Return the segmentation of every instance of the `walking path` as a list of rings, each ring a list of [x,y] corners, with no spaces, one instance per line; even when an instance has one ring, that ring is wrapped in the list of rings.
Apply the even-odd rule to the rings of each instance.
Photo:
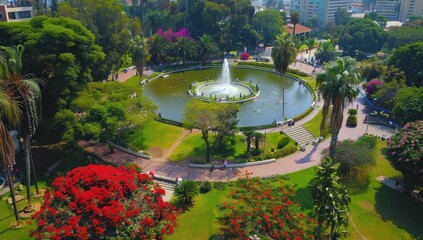
[[[149,160],[134,157],[124,158],[125,155],[118,151],[120,160],[127,159],[138,164],[145,172],[152,171],[156,175],[165,176],[171,178],[179,178],[200,181],[223,181],[236,179],[238,173],[247,171],[252,173],[254,176],[265,177],[277,174],[284,174],[299,171],[319,164],[322,157],[322,151],[328,148],[330,143],[330,139],[325,140],[316,146],[307,145],[305,152],[300,151],[288,156],[278,159],[273,163],[257,166],[250,166],[239,168],[217,169],[211,173],[205,168],[190,168],[187,162],[172,163],[167,160],[171,153],[190,132],[185,129],[181,136],[162,157]],[[348,115],[345,109],[344,120],[338,137],[338,141],[348,140],[346,139],[356,140],[367,131],[370,134],[381,136],[385,135],[388,137],[393,134],[393,130],[387,127],[381,126],[368,125],[363,122],[365,116],[370,110],[366,109],[366,104],[361,94],[352,105],[346,107],[346,109],[353,108],[357,108],[358,112],[357,116],[358,120],[358,125],[354,128],[349,128],[344,125]],[[316,103],[314,111],[301,120],[297,121],[296,126],[301,125],[309,121],[317,115],[320,111],[323,100]],[[136,74],[130,70],[125,75],[120,73],[119,81],[125,81]],[[284,126],[263,130],[259,131],[269,133],[276,131],[280,131],[289,128],[286,124]],[[310,74],[312,73],[312,68],[301,69]]]

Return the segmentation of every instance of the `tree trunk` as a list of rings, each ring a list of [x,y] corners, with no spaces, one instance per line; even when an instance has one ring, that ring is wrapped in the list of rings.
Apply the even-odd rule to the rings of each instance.
[[[203,139],[205,140],[206,146],[206,162],[209,163],[210,163],[210,144],[207,138]]]
[[[29,136],[25,136],[24,139],[24,144],[25,164],[26,191],[27,197],[27,208],[26,206],[27,211],[32,211],[31,195],[30,190],[30,186],[31,168],[29,152]]]
[[[15,217],[17,224],[18,226],[19,224],[19,216],[18,214],[16,202],[14,190],[14,186],[13,181],[11,175],[11,168],[9,167],[7,167],[6,174],[7,180],[9,187],[11,195],[14,212]]]
[[[331,131],[331,138],[329,150],[329,157],[333,159],[337,143],[338,137],[338,133],[334,133],[334,131]]]
[[[247,136],[246,141],[247,145],[247,149],[246,152],[248,153],[250,151],[251,139],[249,136]]]
[[[284,79],[285,73],[281,73],[282,81],[282,91],[283,89],[282,94],[282,121],[285,122],[285,81]]]
[[[34,182],[36,190],[36,194],[40,194],[39,193],[38,181],[36,175],[35,167],[32,155],[32,151],[30,145],[29,146],[29,154],[31,165],[32,170],[34,178]]]

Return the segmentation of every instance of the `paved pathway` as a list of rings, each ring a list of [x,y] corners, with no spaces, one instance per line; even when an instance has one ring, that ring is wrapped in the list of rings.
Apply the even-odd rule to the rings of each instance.
[[[247,171],[252,172],[254,176],[270,176],[276,174],[284,174],[299,171],[319,164],[322,157],[322,151],[329,147],[329,138],[316,146],[308,145],[305,152],[299,151],[286,157],[278,159],[273,163],[265,165],[219,170],[215,169],[211,174],[208,169],[190,168],[187,162],[172,163],[167,160],[171,153],[189,132],[185,131],[182,135],[169,150],[165,153],[163,157],[146,160],[139,158],[135,158],[131,157],[131,161],[135,162],[145,171],[151,171],[158,175],[174,178],[180,177],[186,179],[202,181],[206,180],[211,181],[222,181],[235,179],[238,173]],[[367,126],[363,121],[365,115],[369,112],[366,108],[364,99],[360,95],[353,104],[347,107],[344,114],[344,121],[339,134],[339,141],[349,139],[356,140],[366,132],[366,127],[368,133],[380,136],[384,135],[389,136],[393,134],[393,130],[389,128],[381,126],[376,127],[372,125]],[[347,118],[347,108],[358,108],[358,124],[356,128],[349,128],[344,125]],[[316,107],[314,111],[303,119],[298,121],[295,125],[301,125],[312,119],[320,110],[323,102],[321,101],[316,103]],[[119,76],[119,81],[124,81],[135,74],[134,70],[130,70],[127,74],[121,73]],[[268,133],[282,130],[289,127],[285,126],[259,131]],[[312,67],[301,69],[311,74]],[[297,62],[297,66],[289,66],[294,68],[299,67]],[[151,74],[148,70],[146,74]]]

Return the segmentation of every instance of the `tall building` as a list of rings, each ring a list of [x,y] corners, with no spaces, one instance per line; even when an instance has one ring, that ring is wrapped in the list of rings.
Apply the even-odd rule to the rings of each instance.
[[[398,20],[402,22],[404,22],[411,16],[423,16],[423,0],[402,0],[401,7],[400,5],[400,10]]]
[[[316,17],[318,25],[322,25],[327,23],[327,22],[335,19],[334,16],[339,7],[342,8],[350,9],[350,0],[291,0],[291,12],[295,10],[300,13],[301,21],[303,24],[311,21]]]
[[[0,21],[13,22],[27,20],[31,19],[33,16],[33,9],[30,3],[26,1],[20,4],[20,5],[14,2],[12,2],[5,4],[1,4],[0,2]]]
[[[403,2],[403,0],[378,0],[376,1],[375,12],[376,12],[387,19],[387,20],[394,21],[398,20],[398,18],[401,2]],[[418,0],[416,1],[420,1],[422,0]]]

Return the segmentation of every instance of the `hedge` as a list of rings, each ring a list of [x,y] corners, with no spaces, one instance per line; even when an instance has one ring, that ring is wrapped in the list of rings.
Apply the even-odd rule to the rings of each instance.
[[[315,108],[311,107],[306,110],[306,111],[299,115],[293,118],[294,121],[297,121],[302,119],[313,111],[314,109]]]
[[[354,115],[352,115],[347,118],[346,126],[349,127],[356,127],[357,125],[357,117]]]

